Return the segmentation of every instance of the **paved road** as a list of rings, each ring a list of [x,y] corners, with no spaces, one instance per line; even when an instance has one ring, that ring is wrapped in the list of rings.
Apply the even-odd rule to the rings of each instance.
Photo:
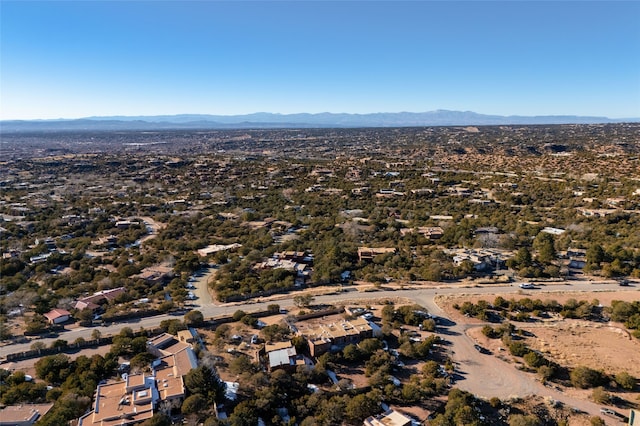
[[[217,268],[208,267],[203,269],[201,275],[196,277],[196,281],[193,283],[195,288],[192,290],[197,298],[195,303],[201,305],[213,305],[214,302],[208,289],[208,283],[213,276],[217,274]]]
[[[457,387],[486,398],[496,397],[503,398],[514,396],[524,397],[528,395],[548,396],[569,406],[578,408],[593,415],[599,415],[600,406],[588,401],[572,398],[558,390],[544,386],[530,375],[517,370],[513,366],[491,355],[480,354],[473,346],[475,342],[465,332],[470,326],[462,324],[456,324],[448,327],[446,339],[452,342],[453,359],[460,367],[459,372],[463,378],[456,383]],[[515,285],[491,285],[479,287],[444,286],[437,288],[417,288],[402,290],[390,290],[371,292],[359,292],[352,288],[345,288],[342,293],[315,296],[314,304],[347,304],[351,301],[401,297],[406,298],[426,307],[433,314],[446,317],[445,313],[434,301],[435,295],[494,294],[519,294],[535,297],[542,294],[549,296],[556,292],[576,291],[581,292],[604,291],[614,291],[619,288],[611,282],[573,282],[569,284],[542,286],[538,289],[524,291]],[[80,337],[88,339],[96,328],[104,335],[117,334],[123,327],[128,326],[135,330],[142,328],[152,328],[159,325],[161,321],[171,318],[182,319],[184,316],[160,315],[102,327],[76,328],[63,333],[58,337],[71,342]],[[240,308],[248,312],[265,310],[273,301],[250,301],[245,303],[217,305],[203,297],[194,303],[193,308],[201,311],[206,318],[231,314]],[[0,347],[0,356],[4,357],[9,353],[15,353],[29,349],[30,343]],[[281,307],[288,308],[293,306],[293,295],[288,295],[276,301]],[[208,275],[201,278],[198,287],[205,285]],[[55,339],[39,339],[48,346]],[[612,419],[606,418],[607,424],[618,424]]]
[[[483,294],[492,295],[497,293],[506,294],[523,292],[516,286],[499,286],[493,285],[482,287],[470,287],[450,286],[426,289],[417,288],[404,290],[391,290],[371,292],[359,292],[352,288],[346,288],[344,292],[330,295],[315,296],[314,303],[319,304],[332,304],[336,303],[345,304],[351,301],[400,297],[415,301],[424,306],[430,311],[445,316],[433,300],[436,295],[449,294],[461,295],[468,294]],[[136,319],[107,326],[72,328],[60,333],[57,338],[46,338],[37,340],[48,345],[58,338],[72,342],[79,338],[90,339],[93,330],[98,329],[103,335],[116,334],[124,327],[129,327],[133,329],[157,327],[163,320],[173,318],[183,320],[183,315],[165,315]],[[217,305],[212,303],[204,303],[200,299],[193,302],[190,306],[202,312],[205,318],[217,317],[231,314],[239,309],[249,312],[266,310],[269,304],[276,303],[285,308],[294,307],[293,295],[289,295],[285,298],[275,301],[249,301],[241,303]],[[610,291],[616,289],[611,283],[574,283],[570,285],[554,285],[524,292],[529,295],[544,294],[561,291]],[[20,352],[28,350],[31,343],[24,343],[4,346],[0,347],[0,358],[4,358],[7,354]]]

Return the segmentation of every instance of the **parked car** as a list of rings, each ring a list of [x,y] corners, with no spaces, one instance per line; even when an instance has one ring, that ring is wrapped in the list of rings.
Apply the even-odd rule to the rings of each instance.
[[[479,352],[483,354],[487,354],[490,352],[487,349],[477,344],[474,344],[474,348]]]
[[[600,409],[600,412],[605,415],[616,417],[618,417],[618,413],[608,408],[604,407]]]

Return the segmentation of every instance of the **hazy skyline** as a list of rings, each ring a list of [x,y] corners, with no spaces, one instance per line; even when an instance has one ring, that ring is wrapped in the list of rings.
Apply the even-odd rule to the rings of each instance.
[[[640,117],[640,2],[548,2],[441,2],[423,1],[401,2],[229,2],[195,1],[98,2],[0,1],[0,119],[73,118],[110,115],[148,115],[189,113],[231,115],[264,111],[278,113],[318,112],[353,113],[448,110],[469,110],[485,114],[516,115],[583,115],[625,118]]]

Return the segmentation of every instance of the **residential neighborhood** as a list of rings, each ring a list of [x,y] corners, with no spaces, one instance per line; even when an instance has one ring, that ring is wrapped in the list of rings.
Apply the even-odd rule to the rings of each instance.
[[[3,134],[0,208],[2,244],[0,287],[0,415],[17,424],[140,425],[412,425],[613,424],[630,420],[638,404],[638,363],[630,362],[640,349],[638,290],[640,283],[640,182],[638,124],[509,126],[336,129],[262,129],[138,132],[68,132],[39,134],[37,138],[20,133]]]

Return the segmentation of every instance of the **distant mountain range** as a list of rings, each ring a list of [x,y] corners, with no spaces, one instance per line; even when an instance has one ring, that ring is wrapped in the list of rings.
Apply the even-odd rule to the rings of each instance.
[[[436,110],[428,112],[415,113],[409,112],[358,114],[336,113],[323,113],[311,114],[307,113],[291,114],[257,113],[242,115],[211,115],[191,114],[148,116],[123,116],[91,117],[76,119],[34,120],[8,120],[0,121],[0,132],[59,131],[143,130],[182,129],[285,128],[332,128],[438,126],[503,125],[572,124],[580,124],[638,122],[640,118],[612,119],[605,117],[575,116],[510,116],[488,115],[467,111]]]

